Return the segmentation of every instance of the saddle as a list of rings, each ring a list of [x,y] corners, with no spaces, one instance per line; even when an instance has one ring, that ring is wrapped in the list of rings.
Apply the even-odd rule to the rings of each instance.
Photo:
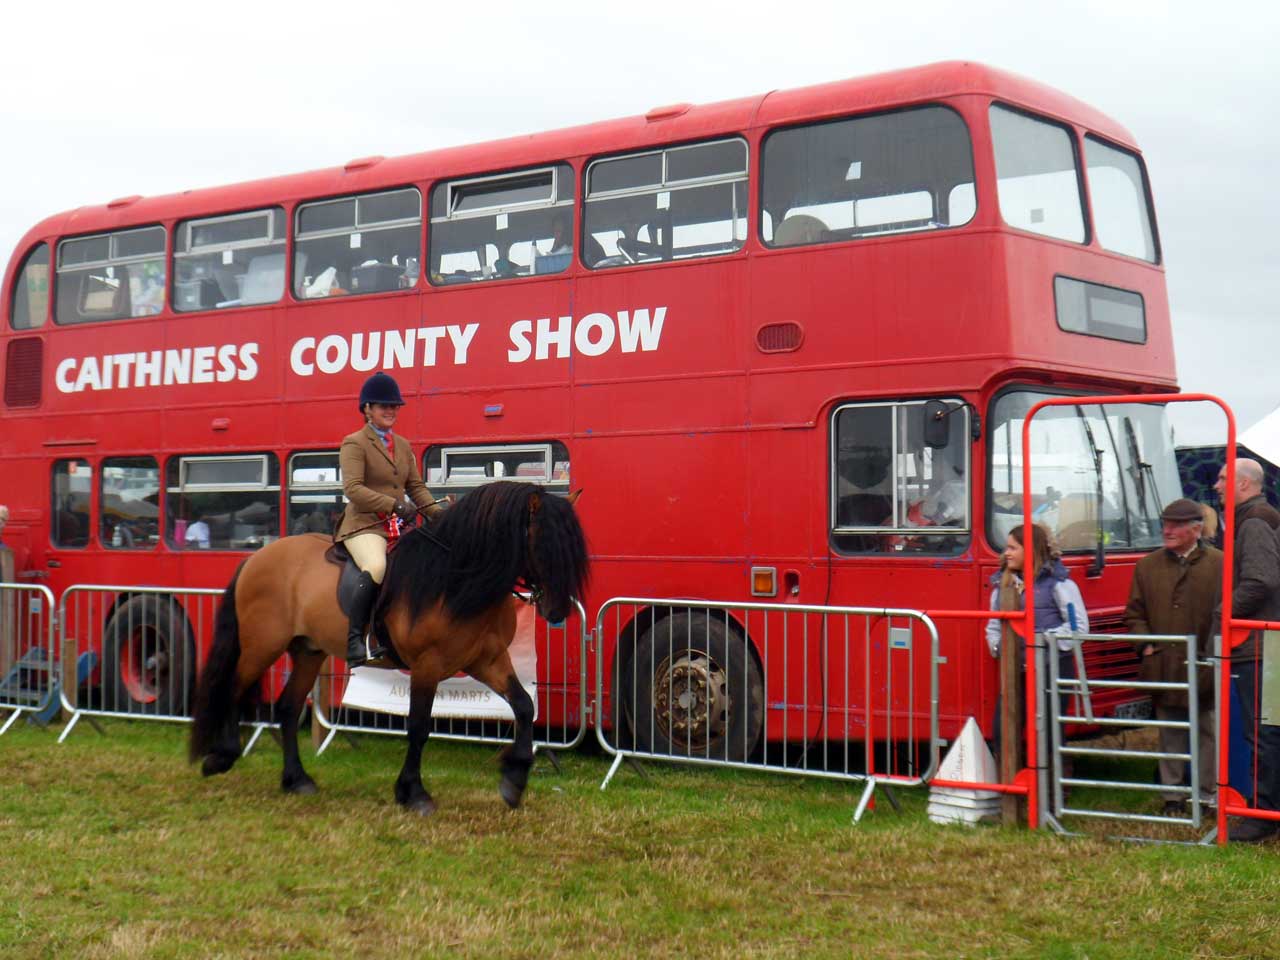
[[[342,542],[336,542],[325,551],[324,560],[341,568],[337,590],[337,602],[343,614],[351,618],[351,601],[361,572]],[[375,600],[374,610],[369,627],[377,643],[386,651],[385,656],[364,665],[373,667],[408,669],[407,665],[398,654],[391,640],[382,616],[381,604]]]

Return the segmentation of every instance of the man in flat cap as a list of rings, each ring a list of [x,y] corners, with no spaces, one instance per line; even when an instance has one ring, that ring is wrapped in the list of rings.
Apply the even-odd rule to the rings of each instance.
[[[1232,604],[1232,618],[1259,621],[1280,621],[1280,512],[1270,506],[1263,491],[1264,470],[1255,459],[1236,459]],[[1241,708],[1244,736],[1254,753],[1255,787],[1249,805],[1269,810],[1280,810],[1280,727],[1261,722],[1261,650],[1260,631],[1251,631],[1245,642],[1230,651],[1234,692]],[[1228,839],[1241,842],[1260,842],[1280,832],[1280,823],[1270,820],[1252,819],[1228,824]],[[1224,464],[1215,487],[1225,502],[1226,468]]]
[[[1137,562],[1125,615],[1126,628],[1133,634],[1196,635],[1198,657],[1210,656],[1215,609],[1221,590],[1222,552],[1201,540],[1203,515],[1197,502],[1180,498],[1169,503],[1161,513],[1163,546]],[[1160,690],[1153,693],[1156,720],[1187,721],[1188,713],[1186,645],[1170,643],[1138,643],[1142,660],[1139,677],[1143,681],[1177,682],[1184,685],[1184,690]],[[1216,780],[1212,671],[1207,668],[1197,671],[1199,775],[1202,795],[1213,791]],[[1160,727],[1159,750],[1163,753],[1189,753],[1189,739],[1186,729]],[[1161,759],[1159,763],[1160,783],[1169,788],[1184,784],[1185,761]],[[1179,815],[1184,812],[1185,791],[1167,790],[1163,792],[1165,816]]]

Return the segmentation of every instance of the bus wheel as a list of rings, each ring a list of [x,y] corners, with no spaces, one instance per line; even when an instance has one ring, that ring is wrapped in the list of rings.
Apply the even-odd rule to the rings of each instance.
[[[745,761],[758,743],[763,727],[764,688],[759,666],[749,652],[744,637],[726,626],[725,620],[697,611],[675,614],[652,625],[638,640],[621,693],[636,749],[663,755],[695,756],[734,761]]]
[[[185,716],[189,714],[194,675],[194,643],[181,608],[166,597],[140,594],[118,607],[108,622],[103,637],[103,692],[112,698],[103,707],[122,712]]]

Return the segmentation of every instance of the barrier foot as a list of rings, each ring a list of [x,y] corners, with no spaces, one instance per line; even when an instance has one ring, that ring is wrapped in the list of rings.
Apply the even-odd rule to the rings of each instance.
[[[10,728],[22,712],[20,709],[14,709],[2,727],[0,727],[0,736],[3,736]]]
[[[57,740],[60,745],[65,741],[77,724],[82,716],[81,711],[75,711]]]
[[[252,750],[254,746],[266,728],[264,724],[253,724],[253,732],[248,741],[243,748],[241,752],[242,757],[247,756]]]
[[[619,752],[615,754],[613,762],[600,787],[601,792],[605,790],[616,773],[625,757],[624,753]]]
[[[859,823],[873,797],[877,782],[875,779],[868,779],[854,814],[852,822],[855,825]]]
[[[317,757],[324,753],[336,735],[338,731],[332,728],[328,730],[324,739],[317,749],[316,754]]]
[[[895,813],[902,813],[903,809],[899,801],[896,796],[896,792],[893,788],[886,784],[883,788],[883,792],[893,809]]]
[[[1076,836],[1074,832],[1066,829],[1057,818],[1051,812],[1045,811],[1042,815],[1042,826],[1061,836]]]
[[[556,750],[545,749],[536,755],[547,757],[557,774],[562,774],[563,772]]]

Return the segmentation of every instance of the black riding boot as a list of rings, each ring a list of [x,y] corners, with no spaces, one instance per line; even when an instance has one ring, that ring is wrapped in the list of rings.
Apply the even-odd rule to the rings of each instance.
[[[380,588],[368,572],[361,572],[350,603],[350,616],[346,658],[348,666],[353,668],[364,663],[369,659],[364,638],[368,628],[373,607]]]

